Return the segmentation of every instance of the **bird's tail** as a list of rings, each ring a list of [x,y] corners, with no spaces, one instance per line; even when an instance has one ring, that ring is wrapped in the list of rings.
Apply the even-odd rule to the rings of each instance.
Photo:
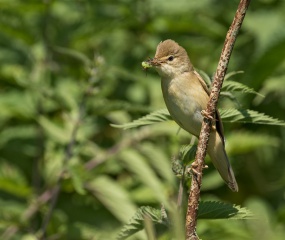
[[[212,131],[210,135],[208,150],[208,153],[215,167],[218,171],[223,179],[227,184],[232,191],[236,192],[238,191],[238,187],[233,170],[228,159],[227,155],[225,151],[224,145],[219,135],[216,131]]]

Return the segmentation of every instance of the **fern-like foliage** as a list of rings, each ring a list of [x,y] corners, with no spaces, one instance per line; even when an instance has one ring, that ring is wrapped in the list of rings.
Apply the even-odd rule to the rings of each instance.
[[[117,236],[117,240],[120,240],[125,239],[130,236],[143,229],[144,227],[144,222],[146,218],[150,219],[154,224],[157,224],[168,225],[167,219],[165,218],[162,210],[153,208],[148,206],[142,206],[137,210],[135,214],[126,225],[125,224]]]
[[[224,80],[228,80],[229,79],[233,76],[238,74],[242,74],[245,72],[243,71],[233,71],[228,73],[225,75],[225,76]]]
[[[166,121],[171,120],[171,118],[167,109],[161,109],[156,111],[155,111],[143,117],[133,121],[129,123],[119,125],[113,124],[110,125],[113,126],[113,127],[126,129],[135,128],[141,126],[150,125],[152,124]]]
[[[247,86],[241,83],[234,81],[228,80],[224,82],[222,89],[222,91],[236,92],[240,92],[245,93],[255,94],[259,96],[264,97],[263,95],[257,92],[252,88],[250,88]]]
[[[285,126],[285,122],[276,118],[274,118],[263,113],[258,112],[253,110],[245,109],[220,109],[220,113],[221,117],[224,122],[229,122],[234,123],[232,122],[248,123],[257,124],[274,125]],[[113,127],[121,128],[126,129],[134,128],[142,126],[150,125],[152,124],[166,121],[171,120],[171,118],[167,109],[160,109],[162,110],[155,111],[143,117],[133,121],[132,122],[119,125],[112,124]]]
[[[233,92],[239,92],[244,93],[255,94],[259,96],[264,97],[263,95],[255,91],[254,89],[247,86],[241,83],[235,81],[229,80],[231,77],[235,75],[245,73],[242,71],[233,71],[226,74],[224,83],[223,84],[222,91]],[[202,70],[196,69],[196,70],[200,75],[203,79],[207,85],[207,86],[211,86],[212,82],[212,80],[210,76]]]
[[[254,215],[247,209],[232,204],[214,201],[203,201],[199,203],[198,219],[234,219],[238,220],[245,219],[253,219]],[[170,223],[172,222],[167,219],[166,213],[165,215],[164,210],[157,209],[147,206],[142,206],[137,210],[135,214],[126,225],[125,224],[117,236],[117,240],[122,240],[127,238],[141,230],[144,229],[144,222],[146,218],[150,219],[156,226],[161,225],[165,226],[167,228],[171,227]]]
[[[250,123],[255,124],[274,125],[285,126],[285,122],[276,118],[274,118],[263,113],[258,112],[253,110],[245,109],[220,109],[220,113],[221,117],[224,122],[231,122]]]

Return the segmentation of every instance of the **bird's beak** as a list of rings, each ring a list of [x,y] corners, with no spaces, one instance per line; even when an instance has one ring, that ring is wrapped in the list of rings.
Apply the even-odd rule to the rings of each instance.
[[[151,59],[150,57],[149,59],[143,62],[142,61],[142,66],[144,70],[147,70],[149,68],[159,66],[161,65],[162,61],[156,58]]]
[[[162,61],[156,58],[152,58],[154,59],[149,59],[148,62],[150,65],[155,66],[160,66],[162,62]]]

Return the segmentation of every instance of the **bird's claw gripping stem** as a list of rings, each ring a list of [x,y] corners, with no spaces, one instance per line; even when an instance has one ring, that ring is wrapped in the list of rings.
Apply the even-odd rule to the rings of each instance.
[[[194,174],[199,175],[201,174],[196,170],[198,166],[198,164],[194,161],[191,165],[190,169],[189,170],[190,172],[191,170]],[[204,169],[208,168],[208,165],[204,165],[203,168]]]
[[[213,120],[213,118],[206,110],[202,110],[201,112],[202,116],[208,119]]]

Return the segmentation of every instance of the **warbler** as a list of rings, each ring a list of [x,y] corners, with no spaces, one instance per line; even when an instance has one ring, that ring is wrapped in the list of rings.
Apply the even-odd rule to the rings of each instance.
[[[203,111],[205,111],[209,100],[209,91],[207,86],[202,78],[197,71],[195,71],[186,51],[186,50],[173,40],[168,39],[159,43],[156,50],[155,57],[144,62],[143,66],[146,68],[151,66],[155,67],[161,78],[161,87],[165,103],[171,116],[179,126],[191,134],[199,138],[203,119]],[[215,116],[214,123],[211,130],[207,151],[215,167],[218,171],[231,190],[236,192],[238,191],[238,187],[233,170],[227,156],[225,149],[225,144],[223,132],[223,125],[218,111],[217,109]]]

